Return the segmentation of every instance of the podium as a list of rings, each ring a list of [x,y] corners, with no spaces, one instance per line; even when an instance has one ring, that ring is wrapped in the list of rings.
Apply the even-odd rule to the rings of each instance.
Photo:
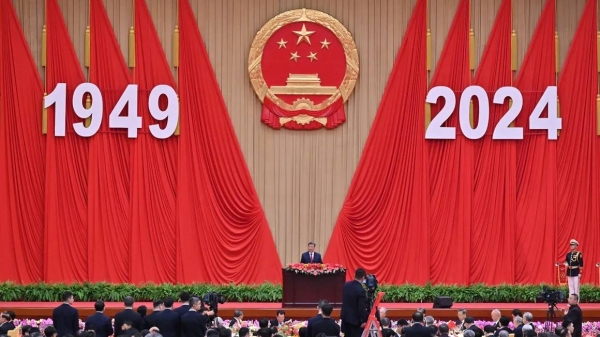
[[[326,299],[335,307],[340,307],[342,303],[342,289],[346,279],[346,272],[340,272],[332,274],[309,275],[283,270],[283,299],[282,308],[315,308],[321,299]]]

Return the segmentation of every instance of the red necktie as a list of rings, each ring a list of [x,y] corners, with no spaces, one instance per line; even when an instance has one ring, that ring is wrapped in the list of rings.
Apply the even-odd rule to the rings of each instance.
[[[313,260],[313,253],[310,253],[310,261],[312,264]]]

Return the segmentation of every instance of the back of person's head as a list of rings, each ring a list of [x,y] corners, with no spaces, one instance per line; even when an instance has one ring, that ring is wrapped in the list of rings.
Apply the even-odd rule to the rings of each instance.
[[[30,337],[43,337],[43,335],[39,329],[38,327],[37,330],[38,331],[36,331],[31,332],[30,330]]]
[[[325,299],[321,299],[319,302],[318,307],[320,310],[323,306],[324,305],[330,303]]]
[[[217,337],[219,336],[219,332],[218,331],[214,329],[211,329],[207,331],[206,336],[207,337]]]
[[[134,303],[134,298],[131,296],[126,296],[124,299],[124,306],[127,307],[133,307]]]
[[[385,317],[381,319],[381,326],[388,327],[390,326],[390,322],[389,318]]]
[[[488,325],[484,326],[484,329],[483,329],[485,333],[495,333],[496,329],[495,329],[494,325]]]
[[[174,303],[174,299],[171,297],[166,297],[163,301],[166,309],[167,308],[172,308],[172,307]]]
[[[218,336],[221,337],[232,337],[232,331],[228,329],[220,329],[219,332]]]
[[[69,291],[65,291],[62,295],[62,300],[63,302],[67,302],[69,299],[73,297],[73,293]]]
[[[434,325],[430,325],[427,327],[431,330],[430,331],[431,336],[437,336],[438,334],[438,327]]]
[[[408,326],[409,324],[409,322],[405,319],[399,319],[397,322],[397,326],[403,327],[401,326]]]
[[[146,335],[150,334],[150,331],[148,329],[144,329],[140,331],[140,334],[145,337]]]
[[[425,322],[427,326],[433,325],[435,321],[433,317],[431,316],[426,316],[425,318]]]
[[[529,331],[525,331],[523,334],[524,337],[536,337],[537,335],[535,331],[533,330],[527,330]],[[566,337],[566,333],[569,331],[565,331],[565,335]]]
[[[264,318],[259,321],[259,328],[267,328],[269,323],[269,320],[265,318]]]
[[[35,333],[39,333],[41,334],[40,328],[38,327],[32,327],[30,330],[30,335]]]
[[[95,302],[94,307],[97,312],[101,312],[104,311],[105,307],[105,303],[103,301],[99,300]]]
[[[157,308],[164,304],[164,301],[162,300],[154,300],[153,303],[153,308]]]
[[[465,319],[465,323],[468,324],[475,324],[475,318],[472,317],[474,316],[467,316]]]
[[[414,323],[422,323],[423,321],[423,313],[422,313],[418,311],[414,313],[413,312],[412,319]]]
[[[299,337],[308,337],[306,336],[307,332],[307,328],[305,327],[301,327],[298,331]]]
[[[333,311],[333,306],[331,304],[327,303],[328,304],[324,304],[321,309],[323,315],[328,317],[331,316],[331,315]]]
[[[52,326],[47,326],[44,330],[44,335],[47,337],[53,337],[56,333],[57,335],[57,330]]]
[[[502,316],[499,320],[500,325],[504,327],[507,327],[510,323],[510,319],[508,317],[504,316]]]
[[[439,333],[442,334],[448,334],[449,332],[449,328],[448,324],[444,323],[443,323],[439,325]]]
[[[25,325],[21,326],[21,331],[22,335],[25,335],[30,333],[32,327],[29,325]]]
[[[275,326],[273,326],[268,329],[271,331],[271,335],[274,335],[278,333],[278,328]]]
[[[417,309],[417,311],[422,313],[423,315],[423,317],[426,313],[426,309],[421,307]]]
[[[355,272],[355,278],[356,280],[360,280],[366,277],[366,271],[362,268],[357,268]]]
[[[13,320],[16,318],[16,313],[14,311],[10,310],[6,311],[9,315],[12,321]]]
[[[320,333],[315,336],[316,337],[326,337],[328,336],[324,333]]]
[[[541,337],[550,337],[549,333],[545,332],[541,332],[536,336]]]
[[[249,335],[250,330],[246,327],[243,327],[239,329],[238,334],[239,337],[245,337]]]
[[[512,316],[517,317],[522,317],[523,315],[521,311],[522,310],[517,309],[513,309],[515,310],[512,310]]]
[[[262,337],[271,337],[273,334],[271,329],[266,328],[262,328],[257,331],[257,336]]]
[[[190,293],[184,291],[179,294],[179,298],[181,301],[181,302],[185,303],[189,302],[189,301],[191,297]]]
[[[508,331],[504,330],[500,330],[498,333],[498,336],[501,337],[509,337],[509,335]],[[474,335],[472,336],[467,336],[470,337],[474,337]]]
[[[147,313],[147,307],[144,305],[142,305],[137,308],[137,312],[143,317],[145,317]],[[141,334],[144,336],[145,336],[145,334]]]
[[[474,331],[470,330],[465,330],[464,333],[464,337],[475,337],[475,335]],[[506,332],[505,330],[504,332]],[[508,337],[507,335],[506,337]]]

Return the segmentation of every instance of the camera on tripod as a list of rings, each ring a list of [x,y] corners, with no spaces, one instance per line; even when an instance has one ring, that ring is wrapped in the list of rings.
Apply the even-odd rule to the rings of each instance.
[[[213,318],[218,316],[218,306],[219,304],[223,304],[228,300],[225,296],[215,292],[210,292],[206,294],[205,294],[203,298],[203,302],[209,306],[209,310],[213,311],[214,312],[214,316],[209,321],[209,322],[213,320]]]
[[[564,292],[562,291],[549,288],[546,286],[544,286],[542,291],[539,295],[538,293],[537,299],[546,303],[550,305],[554,305],[556,304],[564,301],[566,297]]]

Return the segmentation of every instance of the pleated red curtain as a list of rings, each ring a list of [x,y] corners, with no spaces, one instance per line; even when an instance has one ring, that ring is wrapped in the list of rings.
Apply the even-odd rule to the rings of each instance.
[[[130,194],[130,144],[126,132],[108,128],[109,115],[131,80],[129,72],[124,60],[105,9],[102,0],[90,0],[90,24],[91,38],[89,78],[90,82],[98,86],[103,96],[103,121],[99,131],[90,141],[89,152],[88,231],[89,280],[94,281],[129,282],[130,276],[131,211]]]
[[[473,182],[473,142],[467,139],[461,134],[458,119],[458,104],[455,109],[445,126],[454,126],[457,131],[457,138],[453,140],[431,140],[428,145],[429,155],[429,179],[430,263],[431,282],[436,283],[469,284],[470,245],[478,243],[471,239],[471,225]],[[458,100],[464,88],[470,85],[471,75],[469,64],[469,43],[470,15],[469,0],[461,0],[459,4],[433,77],[429,87],[446,86],[453,90]],[[446,103],[442,98],[438,103],[431,105],[431,117],[434,118]]]
[[[281,264],[274,241],[240,148],[216,78],[190,5],[187,0],[179,0],[180,49],[179,88],[181,104],[181,134],[179,138],[178,205],[179,222],[178,243],[178,281],[188,283],[197,281],[255,283],[267,281],[281,282]]]
[[[344,204],[341,210],[324,259],[346,265],[350,269],[346,276],[352,279],[354,268],[363,267],[369,272],[377,272],[377,278],[388,283],[404,283],[408,281],[421,284],[429,281],[429,269],[422,266],[429,266],[429,231],[427,207],[428,190],[427,185],[426,144],[423,136],[424,124],[424,105],[427,87],[426,54],[426,0],[418,0],[416,4],[376,116]]]
[[[147,6],[145,0],[135,0],[134,19],[136,60],[133,72],[133,81],[139,85],[138,109],[142,118],[143,126],[133,144],[131,163],[131,228],[130,279],[133,283],[154,282],[176,282],[176,242],[177,230],[176,195],[178,142],[177,137],[158,139],[148,132],[149,125],[159,123],[150,114],[148,105],[151,91],[155,86],[165,84],[176,89],[172,74]],[[167,102],[164,96],[159,100],[161,109],[166,109],[168,104],[174,104],[178,102]]]
[[[556,280],[557,271],[554,265],[554,256],[547,253],[554,250],[554,241],[556,221],[556,141],[548,139],[547,130],[529,130],[529,117],[547,87],[556,85],[555,50],[554,38],[556,15],[556,5],[554,0],[547,0],[517,77],[514,84],[523,95],[523,108],[516,121],[516,126],[524,128],[525,139],[517,142],[517,211],[515,233],[515,248],[517,252],[515,259],[515,282],[523,284],[534,284]]]
[[[578,240],[586,264],[582,278],[582,282],[590,282],[597,279],[597,272],[593,266],[600,250],[600,222],[598,202],[600,197],[599,174],[600,146],[596,128],[597,118],[595,98],[598,92],[596,35],[597,29],[596,0],[587,0],[584,10],[560,75],[558,86],[563,131],[560,134],[557,146],[557,188],[560,192],[557,196],[557,216],[556,231],[557,261],[563,262],[569,247],[569,239]]]
[[[46,68],[46,92],[49,93],[56,88],[58,83],[66,83],[67,88],[66,137],[56,137],[54,132],[55,118],[55,106],[48,107],[48,131],[46,139],[46,162],[45,229],[44,278],[46,282],[62,282],[85,281],[88,277],[88,258],[87,254],[88,240],[87,216],[88,166],[88,139],[80,137],[73,132],[72,124],[81,121],[75,114],[71,104],[73,91],[81,83],[86,82],[57,0],[46,0],[46,27],[47,35]]]
[[[511,56],[511,0],[503,0],[477,70],[473,84],[483,87],[488,94],[489,104],[489,123],[486,135],[475,143],[475,162],[472,225],[471,236],[479,241],[471,243],[471,274],[470,279],[471,283],[484,283],[493,284],[514,282],[515,239],[516,205],[516,141],[508,140],[492,140],[492,132],[500,119],[508,109],[508,100],[502,105],[492,103],[495,92],[501,87],[512,85]],[[474,124],[479,123],[479,101],[474,97]]]
[[[45,140],[42,134],[42,108],[43,90],[42,83],[11,1],[0,1],[0,68],[0,233],[2,233],[2,269],[0,280],[17,280],[21,283],[37,282],[43,280],[44,238],[45,152],[46,148]]]

